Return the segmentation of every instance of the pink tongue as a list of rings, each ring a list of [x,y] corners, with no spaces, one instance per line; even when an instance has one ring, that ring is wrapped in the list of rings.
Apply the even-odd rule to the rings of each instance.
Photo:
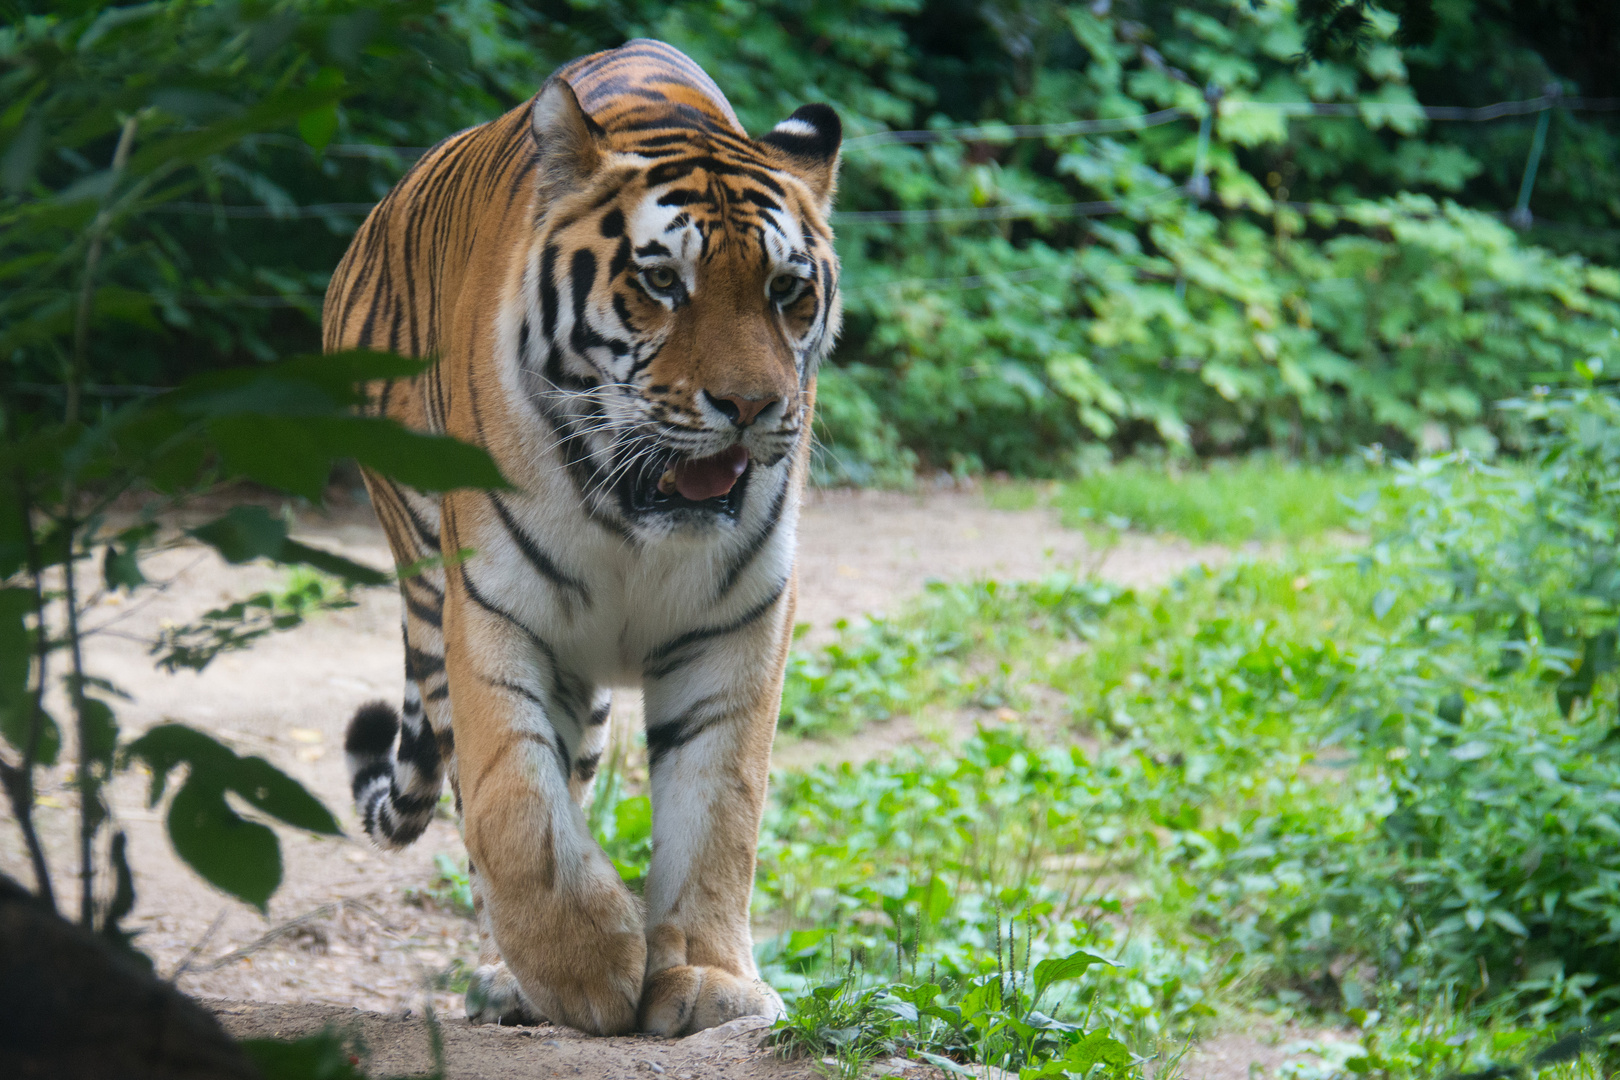
[[[747,467],[749,454],[746,448],[737,445],[710,457],[681,462],[674,466],[675,486],[680,495],[691,501],[701,501],[723,495],[730,491]]]

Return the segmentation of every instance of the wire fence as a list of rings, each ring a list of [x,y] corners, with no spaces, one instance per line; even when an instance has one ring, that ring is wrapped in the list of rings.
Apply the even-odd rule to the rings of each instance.
[[[1319,118],[1358,119],[1378,127],[1410,119],[1444,122],[1487,123],[1525,116],[1538,116],[1515,208],[1501,216],[1522,230],[1532,224],[1529,205],[1552,111],[1596,113],[1620,112],[1620,98],[1570,97],[1557,92],[1482,106],[1438,106],[1376,100],[1349,102],[1281,102],[1228,98],[1212,87],[1206,88],[1204,109],[1173,107],[1137,115],[1028,125],[992,124],[868,133],[844,140],[844,151],[857,153],[889,145],[917,146],[950,142],[989,143],[1127,133],[1188,121],[1199,121],[1198,144],[1193,175],[1185,185],[1167,187],[1141,196],[1067,203],[1019,203],[982,206],[839,211],[831,216],[837,225],[967,224],[1024,220],[1062,220],[1145,213],[1156,204],[1184,198],[1201,203],[1209,198],[1208,151],[1216,118],[1249,110],[1274,113],[1288,119]],[[350,202],[298,205],[288,203],[228,204],[205,202],[171,202],[155,208],[158,212],[230,219],[351,219],[368,214],[375,204]],[[956,278],[897,279],[853,291],[912,286],[971,289],[1044,279],[1058,271],[1042,269]],[[387,161],[403,166],[426,152],[426,148],[347,143],[328,145],[323,152],[333,156]],[[318,296],[234,297],[233,303],[262,307],[306,307],[319,301]],[[1272,205],[1310,214],[1344,214],[1352,208],[1334,203],[1276,201]],[[288,137],[288,145],[304,145]]]
[[[1527,224],[1528,200],[1545,135],[1546,122],[1553,110],[1599,113],[1620,112],[1620,98],[1569,97],[1556,93],[1476,107],[1365,100],[1356,102],[1278,102],[1229,98],[1210,90],[1203,110],[1174,107],[1134,116],[1026,125],[988,124],[944,128],[879,132],[851,137],[844,142],[845,151],[855,153],[887,145],[922,145],[949,142],[1004,142],[1138,131],[1189,120],[1200,121],[1200,164],[1186,190],[1201,201],[1208,195],[1203,175],[1211,121],[1218,116],[1249,110],[1277,113],[1286,118],[1358,118],[1376,126],[1419,116],[1429,121],[1486,123],[1539,113],[1540,120],[1514,217],[1516,224]],[[1181,193],[1184,189],[1169,189],[1143,197],[1067,203],[1029,203],[986,206],[842,211],[833,213],[834,224],[941,224],[1094,217],[1126,212]],[[166,213],[233,218],[292,220],[364,216],[375,204],[351,203],[246,205],[175,201],[159,208]],[[403,164],[423,154],[427,148],[348,143],[329,145],[324,152],[335,156],[387,160]],[[1288,204],[1320,211],[1326,204]]]

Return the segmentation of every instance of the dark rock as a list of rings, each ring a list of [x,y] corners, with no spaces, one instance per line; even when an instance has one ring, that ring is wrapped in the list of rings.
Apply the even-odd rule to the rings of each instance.
[[[12,1080],[182,1080],[258,1080],[259,1074],[212,1015],[146,969],[137,959],[108,942],[62,919],[10,878],[0,874],[0,1076]]]

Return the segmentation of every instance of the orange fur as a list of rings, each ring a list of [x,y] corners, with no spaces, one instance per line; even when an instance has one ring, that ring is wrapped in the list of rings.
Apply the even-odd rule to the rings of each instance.
[[[419,377],[373,386],[372,409],[419,430],[447,433],[487,448],[516,490],[426,496],[367,472],[367,485],[401,567],[474,547],[470,562],[419,569],[403,582],[410,689],[397,751],[351,726],[351,765],[369,832],[394,847],[415,838],[448,770],[470,857],[484,962],[468,1011],[483,1020],[546,1017],[591,1031],[682,1033],[781,1005],[754,970],[747,913],[793,608],[792,525],[807,466],[816,366],[839,328],[838,269],[826,220],[836,179],[837,119],[823,107],[806,107],[761,140],[750,140],[717,86],[688,58],[663,43],[639,41],[566,64],[529,103],[433,147],[369,215],[331,281],[323,319],[326,348],[372,347],[435,360]],[[641,681],[648,689],[656,840],[645,913],[585,831],[579,809],[605,738],[599,691],[612,681]],[[745,477],[707,502],[668,495],[668,475],[745,451]]]

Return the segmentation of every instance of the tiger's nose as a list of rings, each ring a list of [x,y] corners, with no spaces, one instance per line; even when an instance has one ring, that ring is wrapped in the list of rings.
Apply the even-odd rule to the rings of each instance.
[[[771,397],[761,398],[749,398],[735,395],[715,394],[706,390],[704,394],[708,402],[738,427],[746,427],[753,423],[760,413],[779,399]]]

